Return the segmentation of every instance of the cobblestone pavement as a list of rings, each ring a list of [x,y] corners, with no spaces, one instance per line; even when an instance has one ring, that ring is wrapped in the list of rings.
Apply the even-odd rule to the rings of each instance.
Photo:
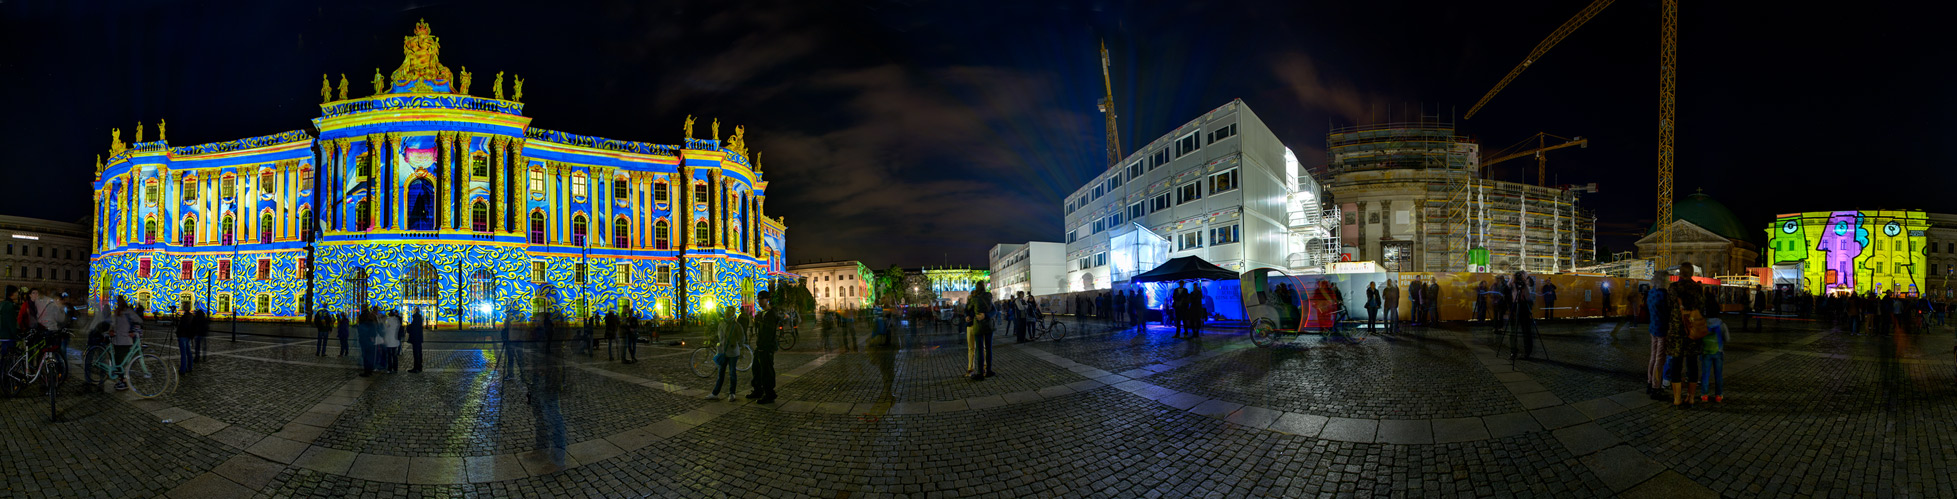
[[[1957,496],[1947,470],[1957,467],[1957,434],[1946,430],[1957,414],[1957,339],[1948,328],[1921,335],[1851,335],[1818,321],[1770,320],[1765,331],[1734,333],[1726,363],[1727,400],[1684,410],[1651,401],[1641,391],[1649,345],[1644,325],[1578,321],[1543,325],[1547,358],[1509,361],[1506,346],[1484,326],[1453,325],[1343,342],[1310,335],[1274,348],[1254,348],[1241,330],[1219,327],[1199,340],[1172,340],[1169,330],[1092,328],[1063,340],[1013,344],[1010,333],[995,335],[996,379],[966,380],[964,335],[942,329],[900,334],[897,348],[840,348],[841,337],[805,334],[797,350],[777,355],[781,400],[774,404],[702,400],[712,381],[692,374],[692,345],[643,345],[635,365],[562,350],[554,355],[457,340],[428,345],[426,372],[358,376],[358,357],[314,356],[311,340],[253,336],[210,339],[211,356],[169,394],[150,401],[68,385],[56,400],[62,418],[50,423],[46,397],[0,399],[2,497],[860,497],[1461,496],[1486,497],[1699,496]],[[175,360],[174,341],[153,335],[150,352]]]

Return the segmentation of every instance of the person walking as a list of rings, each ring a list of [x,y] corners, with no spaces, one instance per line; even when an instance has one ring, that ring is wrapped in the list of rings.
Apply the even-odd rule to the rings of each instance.
[[[413,373],[420,373],[423,367],[422,356],[422,351],[424,339],[424,318],[418,308],[413,311],[411,320],[407,325],[407,342],[412,346],[413,366],[408,372]]]
[[[336,333],[339,345],[338,357],[344,357],[348,354],[349,348],[348,344],[349,330],[349,325],[347,316],[342,312],[336,312],[332,314],[336,317]]]
[[[1555,303],[1557,299],[1557,288],[1553,282],[1546,280],[1541,289],[1541,295],[1544,303],[1543,307],[1544,319],[1547,320],[1554,318]]]
[[[1647,366],[1647,395],[1653,400],[1662,400],[1666,381],[1665,371],[1667,358],[1665,344],[1665,336],[1669,328],[1668,322],[1670,306],[1669,296],[1666,290],[1667,275],[1663,270],[1655,272],[1649,286],[1643,290],[1645,298],[1645,308],[1651,337],[1650,356]]]
[[[331,319],[325,310],[321,309],[314,312],[312,321],[316,329],[317,339],[315,353],[315,357],[322,357],[326,355],[328,337],[332,327]]]
[[[1365,294],[1365,300],[1364,307],[1367,312],[1367,320],[1366,327],[1369,332],[1374,329],[1377,319],[1377,313],[1381,303],[1381,296],[1375,282],[1369,282]]]
[[[719,400],[722,383],[725,382],[729,390],[724,400],[735,401],[738,390],[738,371],[736,367],[742,354],[740,348],[746,341],[744,327],[740,326],[734,316],[736,308],[729,306],[724,309],[719,321],[715,359],[716,365],[716,379],[714,387],[706,400]]]
[[[778,331],[780,327],[780,310],[772,306],[769,291],[763,290],[756,294],[757,313],[754,319],[756,333],[754,351],[756,357],[752,368],[753,390],[747,397],[757,399],[758,404],[772,404],[776,399],[776,377],[774,361],[778,345]]]
[[[622,363],[631,364],[637,362],[636,350],[638,339],[638,333],[641,323],[639,317],[628,307],[625,321],[622,331],[623,344],[619,356]]]
[[[1710,332],[1707,320],[1717,318],[1717,312],[1709,293],[1700,284],[1693,280],[1693,266],[1689,262],[1680,264],[1678,279],[1669,286],[1671,306],[1666,337],[1666,352],[1671,358],[1669,367],[1673,406],[1688,408],[1697,397],[1699,385],[1699,357],[1703,351],[1703,342],[1699,341]]]
[[[966,315],[971,318],[972,324],[968,329],[968,373],[973,381],[978,381],[991,374],[990,346],[992,331],[989,313],[992,309],[992,296],[980,285],[974,285],[966,304]]]

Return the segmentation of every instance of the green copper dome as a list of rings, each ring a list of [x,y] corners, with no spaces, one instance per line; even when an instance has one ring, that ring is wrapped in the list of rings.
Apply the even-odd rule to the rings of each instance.
[[[1697,192],[1687,196],[1674,204],[1673,211],[1674,218],[1688,221],[1720,236],[1735,240],[1746,240],[1749,236],[1740,220],[1725,206],[1702,192]],[[1650,231],[1655,232],[1658,227],[1654,224]]]

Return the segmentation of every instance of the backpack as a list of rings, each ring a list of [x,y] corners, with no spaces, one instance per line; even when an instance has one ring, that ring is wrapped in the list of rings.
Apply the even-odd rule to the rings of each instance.
[[[1683,307],[1680,312],[1681,322],[1680,327],[1685,328],[1689,338],[1696,340],[1705,338],[1711,331],[1706,319],[1700,310],[1688,307]]]

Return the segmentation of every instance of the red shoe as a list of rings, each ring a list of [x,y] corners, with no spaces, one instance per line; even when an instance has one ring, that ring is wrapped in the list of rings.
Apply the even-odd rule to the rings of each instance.
[[[1723,403],[1724,399],[1723,395],[1715,397],[1716,401],[1720,403]]]
[[[1709,396],[1702,395],[1701,398],[1701,402],[1704,402],[1709,401]]]

